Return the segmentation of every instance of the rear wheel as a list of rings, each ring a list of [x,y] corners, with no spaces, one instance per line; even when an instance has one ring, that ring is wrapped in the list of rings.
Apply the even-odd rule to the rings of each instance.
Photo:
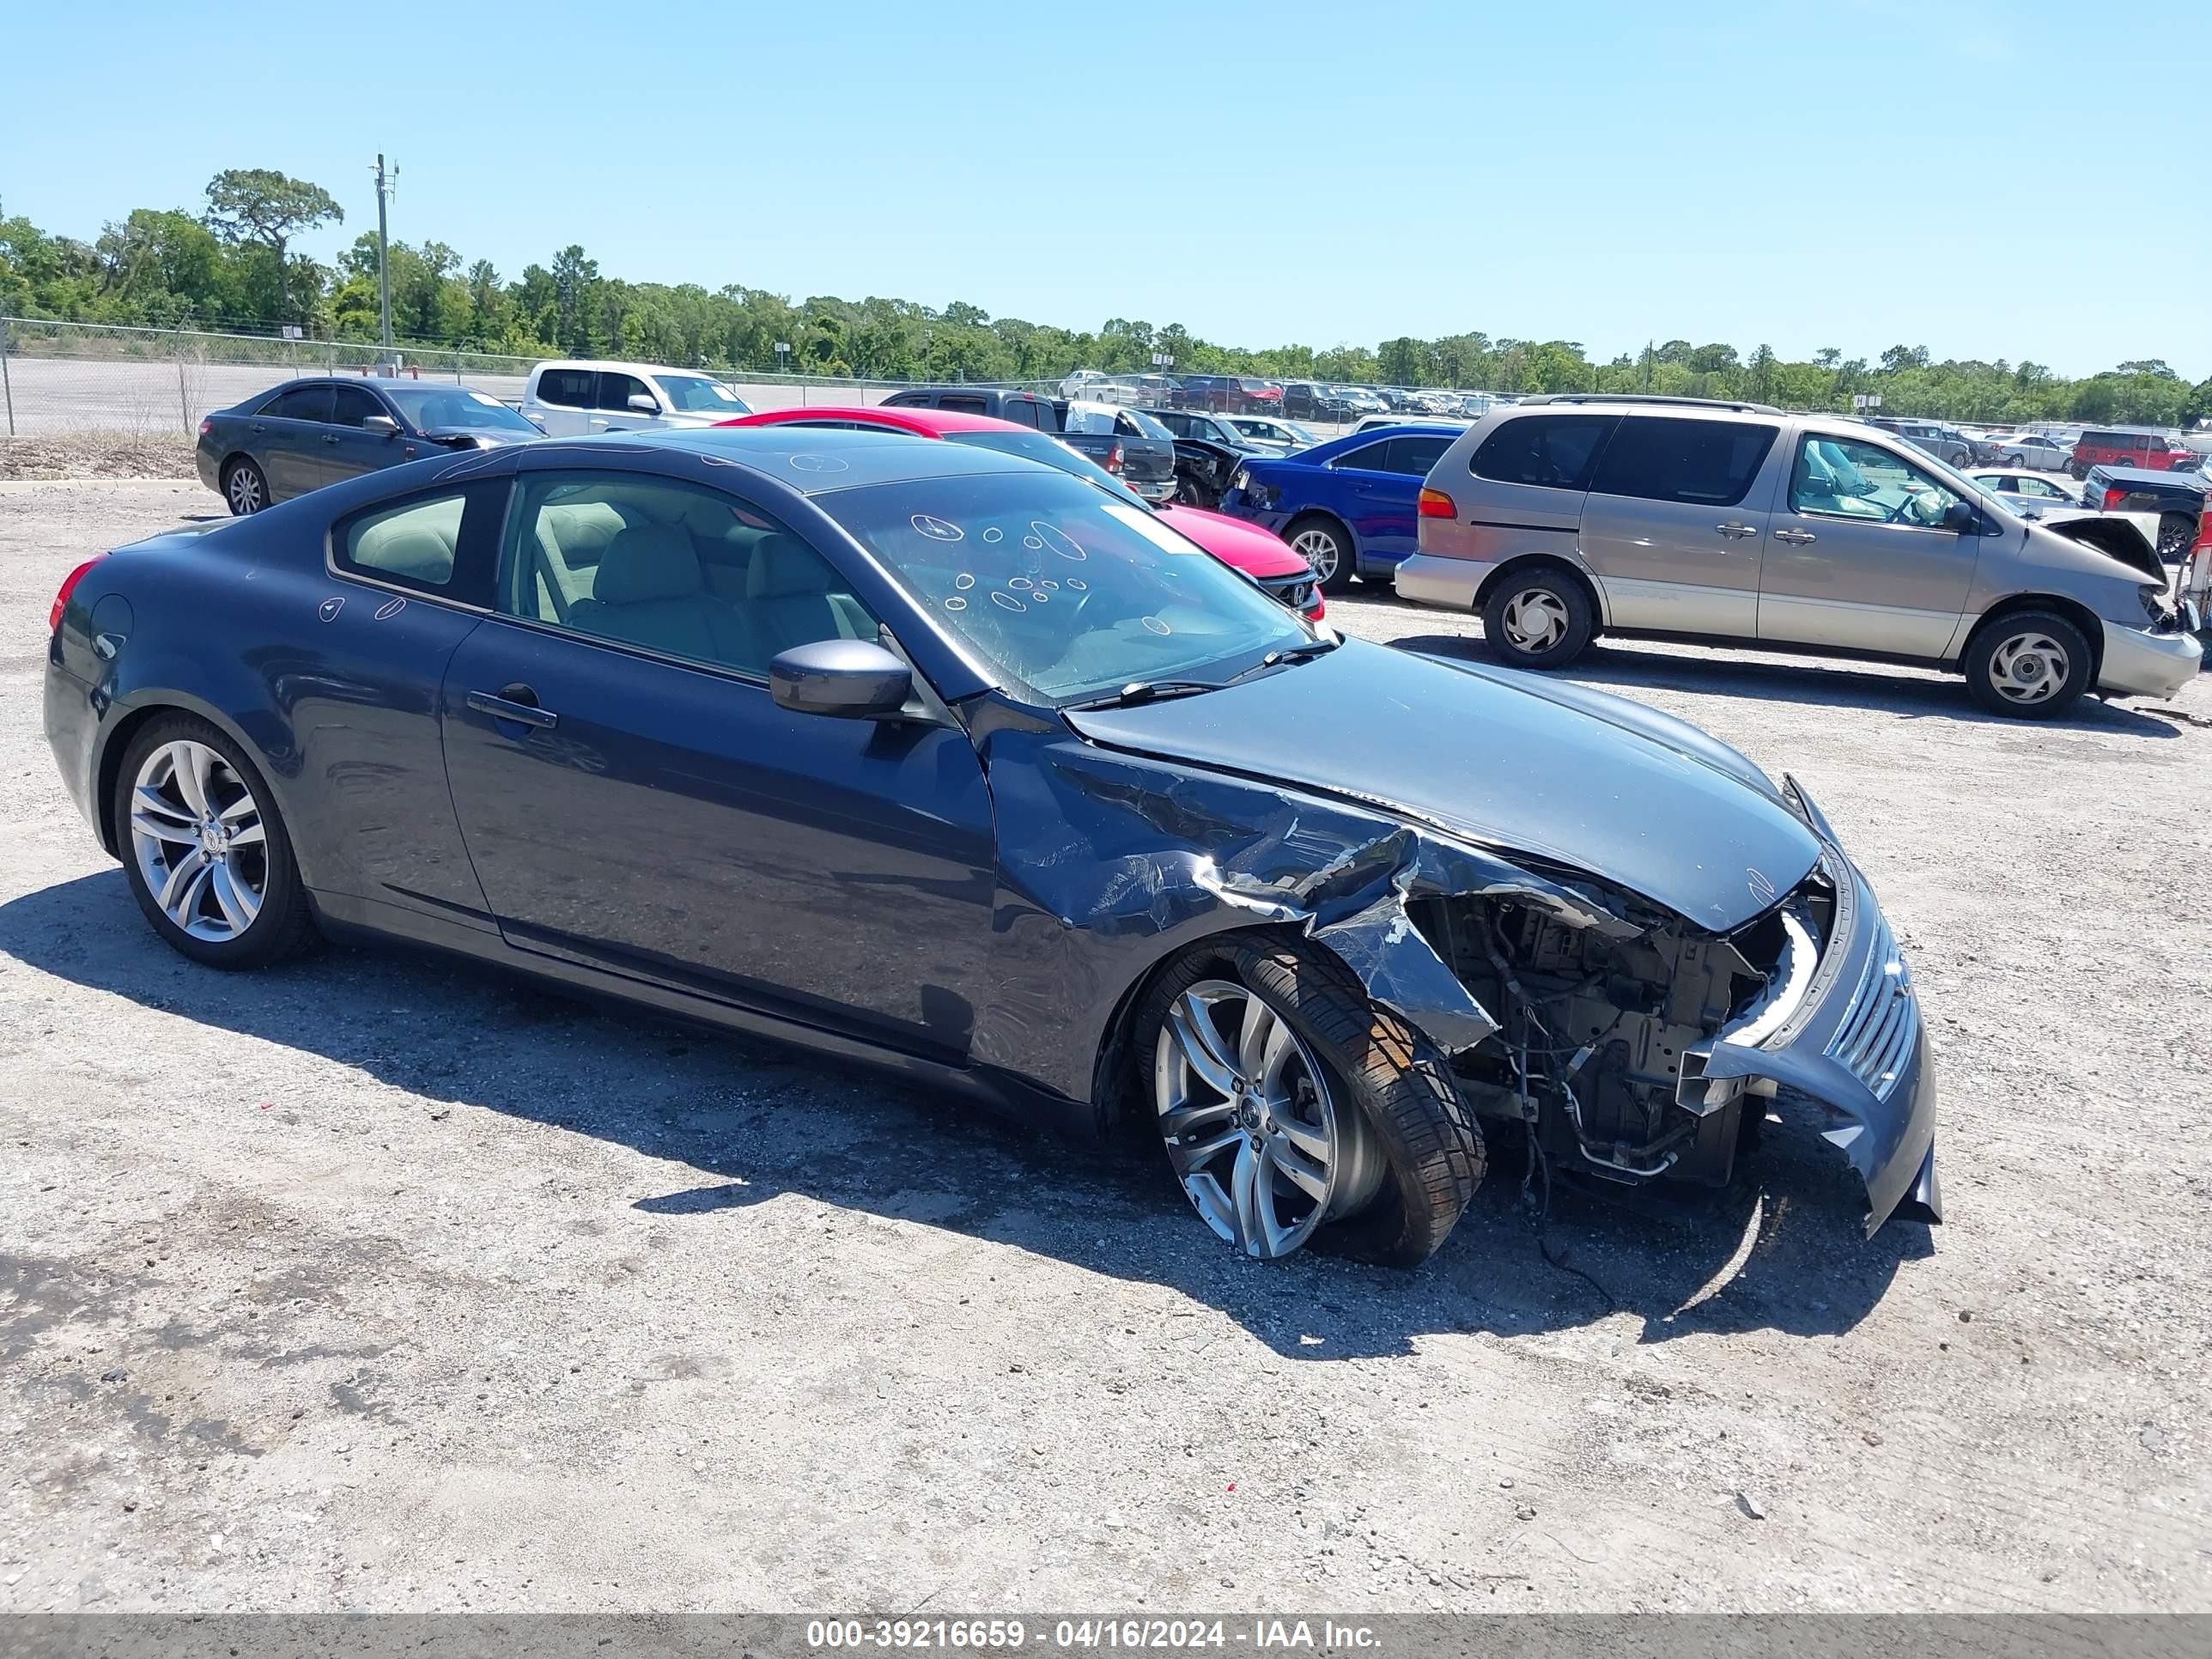
[[[1492,592],[1483,607],[1485,641],[1493,654],[1510,665],[1530,668],[1555,668],[1573,661],[1587,647],[1594,629],[1589,599],[1579,583],[1556,568],[1537,567],[1524,573],[1508,572]]]
[[[2089,469],[2086,464],[2075,461],[2069,463],[2067,469],[2070,476],[2077,482],[2086,480]]]
[[[234,516],[247,516],[270,504],[266,478],[254,461],[242,457],[233,461],[226,471],[222,482],[224,496]]]
[[[2022,719],[2055,719],[2069,712],[2088,688],[2091,668],[2090,646],[2079,628],[2061,615],[2029,611],[2005,616],[1980,631],[1968,649],[1964,666],[1971,692],[1980,705],[1996,714]]]
[[[1243,1255],[1277,1259],[1312,1243],[1366,1260],[1413,1266],[1436,1250],[1468,1201],[1483,1170],[1483,1141],[1441,1061],[1401,1021],[1374,1004],[1343,963],[1312,944],[1273,940],[1200,945],[1158,979],[1139,1009],[1138,1056],[1150,1060],[1150,1098],[1174,1173],[1202,1220]]]
[[[136,734],[125,755],[111,808],[114,836],[134,896],[155,931],[182,954],[208,965],[228,969],[259,967],[301,949],[314,939],[313,922],[289,842],[264,780],[232,741],[204,720],[180,714],[155,718]]]
[[[2187,556],[2194,544],[2197,531],[2197,520],[2185,514],[2170,513],[2162,515],[2160,521],[2157,550],[2161,558],[2169,561],[2179,561]]]

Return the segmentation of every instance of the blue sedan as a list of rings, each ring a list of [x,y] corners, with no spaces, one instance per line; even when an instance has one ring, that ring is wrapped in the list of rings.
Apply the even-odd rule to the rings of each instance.
[[[1285,458],[1247,460],[1240,465],[1218,509],[1273,531],[1306,557],[1328,592],[1341,592],[1356,575],[1387,579],[1401,560],[1416,550],[1419,494],[1428,471],[1464,428],[1457,425],[1411,423],[1346,436]]]

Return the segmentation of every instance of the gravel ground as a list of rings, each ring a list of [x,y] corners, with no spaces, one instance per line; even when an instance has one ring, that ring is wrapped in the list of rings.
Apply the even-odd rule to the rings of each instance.
[[[2212,942],[2197,897],[2212,855],[2212,676],[2170,704],[2092,705],[2053,729],[1983,719],[1954,680],[1741,654],[1623,646],[1595,653],[1579,677],[1685,715],[1808,783],[1870,874],[1911,955],[1940,1052],[1946,1224],[1858,1236],[1850,1174],[1811,1136],[1771,1133],[1747,1182],[1702,1214],[1660,1220],[1565,1198],[1540,1243],[1501,1170],[1435,1261],[1408,1275],[1312,1258],[1248,1265],[1216,1243],[1147,1162],[1095,1160],[863,1074],[568,1003],[423,957],[347,951],[247,978],[198,969],[157,944],[58,785],[40,731],[43,624],[58,581],[85,554],[220,507],[190,484],[0,485],[0,777],[17,827],[0,898],[0,1608],[1060,1608],[2212,1609],[2207,1214]],[[1466,620],[1357,596],[1333,608],[1348,629],[1450,653],[1473,648]]]

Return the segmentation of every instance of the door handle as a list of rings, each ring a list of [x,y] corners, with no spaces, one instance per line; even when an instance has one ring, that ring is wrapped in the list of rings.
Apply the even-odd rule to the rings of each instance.
[[[511,721],[538,729],[550,729],[557,724],[557,715],[538,706],[535,692],[526,685],[510,684],[497,694],[477,690],[467,692],[465,701],[468,707],[498,720]]]
[[[340,441],[336,434],[325,434],[323,438],[323,441],[327,445],[336,446]]]
[[[250,427],[251,432],[256,434],[264,434],[267,429],[264,424],[256,423]]]
[[[1731,520],[1722,523],[1716,526],[1717,532],[1724,537],[1733,539],[1755,535],[1757,532],[1756,526],[1739,521]]]
[[[1814,533],[1799,530],[1783,529],[1773,532],[1773,540],[1793,545],[1803,545],[1814,544],[1817,538]]]

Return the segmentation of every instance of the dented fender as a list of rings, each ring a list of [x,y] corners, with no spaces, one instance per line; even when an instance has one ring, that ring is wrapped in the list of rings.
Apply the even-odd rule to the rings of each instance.
[[[1262,925],[1294,927],[1340,956],[1375,999],[1449,1054],[1474,1046],[1498,1029],[1410,920],[1407,902],[1432,896],[1504,896],[1545,908],[1570,923],[1630,938],[1643,929],[1597,896],[1383,811],[1311,793],[1104,749],[1043,722],[1010,719],[978,738],[997,817],[999,849],[991,984],[976,1008],[970,1057],[976,1065],[1042,1079],[1072,1100],[1091,1095],[1095,1064],[1129,990],[1171,952],[1214,934]]]

